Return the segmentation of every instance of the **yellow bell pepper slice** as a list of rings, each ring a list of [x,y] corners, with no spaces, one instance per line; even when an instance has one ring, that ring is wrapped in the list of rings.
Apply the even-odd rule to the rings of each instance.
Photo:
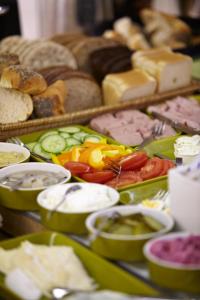
[[[97,169],[100,169],[104,167],[105,165],[103,161],[103,159],[104,157],[102,152],[101,149],[97,148],[98,149],[93,149],[90,154],[88,162],[90,165],[91,166]]]
[[[77,162],[79,161],[80,154],[82,150],[82,148],[80,147],[73,147],[71,151],[71,160]]]
[[[52,153],[51,158],[53,162],[54,163],[60,165],[61,165],[61,164],[58,158],[54,153],[53,155]]]

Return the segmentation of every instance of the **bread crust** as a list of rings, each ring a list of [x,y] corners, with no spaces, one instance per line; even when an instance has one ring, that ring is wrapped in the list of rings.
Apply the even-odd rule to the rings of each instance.
[[[12,88],[31,95],[35,95],[39,94],[43,92],[47,89],[47,84],[45,80],[42,75],[26,67],[19,65],[14,65],[8,67],[3,70],[0,82],[0,86],[3,87],[8,88]]]
[[[58,80],[47,88],[47,90],[39,95],[33,97],[34,113],[35,116],[39,118],[54,116],[63,114],[65,112],[64,105],[64,101],[67,94],[67,92],[65,84],[62,80]]]

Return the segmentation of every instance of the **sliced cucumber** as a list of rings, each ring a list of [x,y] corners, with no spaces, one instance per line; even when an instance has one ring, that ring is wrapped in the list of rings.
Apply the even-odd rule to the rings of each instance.
[[[74,138],[82,142],[83,142],[85,137],[89,135],[88,134],[82,131],[76,133],[73,135],[73,139]]]
[[[60,128],[57,130],[60,132],[65,132],[73,134],[79,132],[80,130],[80,128],[71,126],[66,127]]]
[[[34,142],[26,144],[26,147],[31,151],[32,151],[34,147],[37,143],[38,142]]]
[[[85,141],[95,143],[99,143],[102,139],[100,136],[94,135],[88,135],[84,138],[84,142],[87,142]]]
[[[58,135],[58,131],[49,131],[40,136],[39,141],[40,142],[45,138],[48,136],[53,135]]]
[[[81,144],[80,141],[74,138],[69,138],[65,140],[67,141],[66,142],[67,146],[81,145],[79,144]]]
[[[71,135],[69,133],[65,132],[60,132],[59,135],[66,139],[71,137]]]
[[[43,150],[40,143],[36,143],[33,149],[33,153],[34,151],[35,153],[40,155],[48,159],[51,159],[51,154]]]
[[[61,152],[65,149],[66,145],[65,139],[62,137],[58,135],[51,135],[49,136],[48,136],[42,140],[41,145],[42,149],[47,152],[56,154]]]

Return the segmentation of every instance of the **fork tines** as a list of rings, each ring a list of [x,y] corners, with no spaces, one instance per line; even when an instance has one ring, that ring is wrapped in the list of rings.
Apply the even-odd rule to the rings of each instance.
[[[116,162],[112,160],[108,160],[105,162],[105,166],[108,167],[106,168],[112,171],[117,175],[120,175],[121,171],[121,166]]]

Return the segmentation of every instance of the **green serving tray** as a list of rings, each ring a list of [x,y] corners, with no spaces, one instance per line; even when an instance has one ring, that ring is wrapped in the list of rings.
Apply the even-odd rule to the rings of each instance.
[[[61,234],[50,232],[42,232],[44,233],[39,233],[27,235],[12,239],[0,242],[0,247],[7,249],[11,249],[19,246],[21,242],[27,240],[33,243],[47,245],[64,245],[73,247],[75,252],[81,260],[84,266],[88,272],[90,276],[94,279],[99,286],[100,289],[108,289],[126,293],[131,294],[136,294],[152,296],[158,296],[159,292],[155,289],[149,285],[133,275],[123,270],[92,252],[85,247],[76,242]],[[20,298],[13,294],[5,287],[4,282],[4,277],[2,274],[0,277],[0,297],[3,297],[4,300],[19,300]],[[42,297],[43,300],[48,298]]]
[[[157,140],[151,143],[144,148],[148,155],[152,156],[156,153],[167,155],[169,158],[174,159],[173,148],[174,143],[178,137],[180,135],[176,135],[176,136],[169,137]],[[41,135],[49,131],[47,130],[45,131],[41,131],[33,133],[27,135],[23,135],[18,138],[20,138],[22,142],[27,143],[35,142]],[[86,133],[98,135],[107,139],[108,143],[112,143],[117,145],[121,145],[118,142],[110,138],[100,134],[85,126],[79,125],[74,125],[72,126],[78,127],[83,131],[88,132]],[[161,176],[163,177],[155,178],[151,179],[144,182],[128,185],[118,189],[118,191],[122,191],[130,188],[143,186],[144,184],[148,183],[152,183],[156,182],[159,178],[167,178],[167,176]],[[78,177],[72,177],[72,181],[76,181],[83,182],[85,181]],[[41,160],[35,159],[39,162]]]
[[[168,184],[166,176],[164,177],[166,178],[161,177],[156,180],[157,181],[151,182],[147,182],[147,181],[140,185],[130,188],[127,189],[121,192],[120,193],[120,202],[124,204],[138,204],[143,200],[152,198],[160,189],[167,191],[168,187]]]

